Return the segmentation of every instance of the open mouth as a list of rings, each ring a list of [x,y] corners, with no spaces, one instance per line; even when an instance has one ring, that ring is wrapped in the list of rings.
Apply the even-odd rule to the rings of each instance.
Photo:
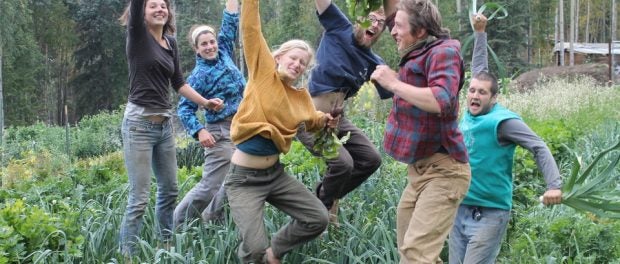
[[[470,110],[474,110],[474,111],[480,108],[481,104],[478,102],[470,102],[469,105]]]
[[[365,36],[368,38],[373,38],[376,34],[376,32],[372,31],[374,30],[369,29],[365,31]]]

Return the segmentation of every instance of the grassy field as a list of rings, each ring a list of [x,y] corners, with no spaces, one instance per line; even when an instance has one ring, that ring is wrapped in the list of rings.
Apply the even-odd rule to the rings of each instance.
[[[25,127],[8,127],[2,157],[2,185],[0,189],[0,263],[124,263],[118,251],[118,232],[127,197],[127,179],[122,157],[119,127],[123,112],[119,110],[86,118],[67,131],[62,127],[51,127],[41,124]],[[515,158],[515,191],[512,218],[498,261],[502,263],[620,263],[620,221],[600,218],[588,213],[578,213],[566,206],[542,207],[536,200],[544,191],[544,183],[530,153],[519,148]],[[590,161],[594,155],[617,141],[620,134],[620,88],[596,86],[587,78],[571,83],[560,80],[553,80],[525,94],[500,95],[500,102],[523,116],[524,120],[548,143],[564,175],[572,167],[564,145],[579,153],[584,164]],[[405,182],[406,167],[384,154],[383,165],[365,184],[341,201],[340,229],[329,228],[324,235],[287,255],[282,263],[398,263],[395,229],[395,210]],[[237,263],[236,250],[238,243],[236,228],[229,218],[223,225],[195,221],[176,232],[170,247],[159,246],[156,238],[152,198],[142,231],[138,261],[144,263]],[[364,87],[354,101],[347,103],[347,115],[365,131],[381,151],[384,123],[391,101],[379,101],[370,87]],[[178,140],[180,198],[200,179],[201,148],[181,134]],[[311,188],[319,178],[324,167],[322,161],[311,156],[298,142],[294,142],[290,153],[281,158],[290,173]],[[272,232],[288,220],[286,216],[268,205],[265,216],[265,226]],[[603,163],[620,154],[616,150]],[[620,174],[620,168],[615,168],[615,175]],[[445,249],[441,258],[447,257]]]

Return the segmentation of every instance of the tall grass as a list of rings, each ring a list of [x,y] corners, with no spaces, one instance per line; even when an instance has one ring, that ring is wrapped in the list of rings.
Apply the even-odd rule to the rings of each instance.
[[[588,77],[580,77],[570,81],[563,79],[554,79],[545,81],[543,86],[532,87],[527,92],[519,93],[513,93],[503,96],[499,96],[498,101],[508,108],[523,116],[528,121],[536,120],[540,121],[555,119],[586,121],[581,125],[594,124],[603,120],[620,120],[620,88],[617,86],[605,86],[597,85],[595,81]]]

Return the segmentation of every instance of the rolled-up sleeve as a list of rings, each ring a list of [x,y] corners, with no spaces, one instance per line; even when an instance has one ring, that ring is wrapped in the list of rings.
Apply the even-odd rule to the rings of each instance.
[[[461,79],[462,59],[459,52],[453,48],[445,48],[445,49],[433,51],[432,57],[427,60],[430,65],[430,69],[428,75],[428,87],[430,87],[440,107],[441,113],[451,113],[454,107],[457,107],[458,99],[458,94],[461,83]]]

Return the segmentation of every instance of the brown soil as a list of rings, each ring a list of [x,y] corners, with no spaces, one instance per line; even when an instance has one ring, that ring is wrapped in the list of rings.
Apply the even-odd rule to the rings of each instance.
[[[530,89],[538,84],[539,82],[555,78],[562,78],[573,79],[582,76],[588,76],[594,79],[599,84],[607,84],[609,80],[609,69],[607,64],[584,64],[583,65],[567,66],[559,66],[547,67],[526,72],[520,75],[511,82],[512,87],[522,92]]]

